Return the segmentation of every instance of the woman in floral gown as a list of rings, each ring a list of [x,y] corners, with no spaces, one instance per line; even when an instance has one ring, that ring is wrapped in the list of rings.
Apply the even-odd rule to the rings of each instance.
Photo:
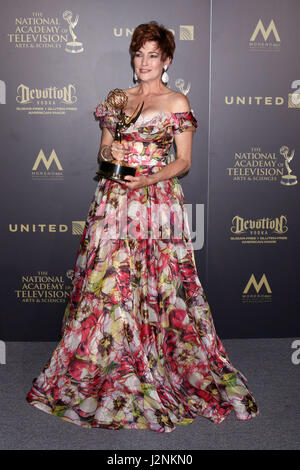
[[[209,305],[197,274],[182,188],[177,177],[190,169],[193,132],[198,125],[186,97],[166,87],[166,69],[170,65],[175,47],[173,34],[155,22],[151,22],[135,28],[130,47],[132,61],[138,85],[125,91],[128,99],[126,112],[129,116],[140,102],[144,102],[143,112],[136,121],[123,131],[121,143],[114,141],[118,113],[102,101],[95,110],[102,128],[101,153],[109,148],[112,157],[136,168],[136,175],[126,177],[127,182],[121,183],[104,177],[100,179],[89,210],[76,261],[70,296],[62,322],[61,339],[39,376],[35,380],[26,398],[29,403],[46,412],[83,427],[95,427],[113,429],[146,429],[158,432],[172,432],[177,424],[189,424],[199,415],[219,424],[233,409],[238,420],[247,420],[259,414],[254,397],[247,386],[247,379],[231,363],[223,345],[216,333]],[[177,151],[176,159],[172,163],[167,162],[168,151],[175,140]]]

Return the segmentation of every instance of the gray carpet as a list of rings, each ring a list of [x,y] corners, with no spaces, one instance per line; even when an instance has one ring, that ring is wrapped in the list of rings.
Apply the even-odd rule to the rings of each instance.
[[[279,450],[288,449],[295,450],[300,448],[300,365],[294,365],[291,360],[292,351],[291,346],[293,339],[247,339],[223,341],[231,361],[248,379],[248,384],[256,399],[260,409],[260,415],[249,421],[237,421],[233,411],[220,425],[214,424],[199,415],[192,424],[185,426],[178,425],[173,432],[160,434],[146,430],[127,430],[85,429],[54,416],[49,415],[30,405],[24,399],[31,386],[32,378],[37,377],[57,343],[6,343],[7,351],[6,365],[0,365],[1,402],[0,449],[22,449],[61,450],[66,449],[89,450],[138,450],[142,449],[153,450],[214,450],[275,449]]]

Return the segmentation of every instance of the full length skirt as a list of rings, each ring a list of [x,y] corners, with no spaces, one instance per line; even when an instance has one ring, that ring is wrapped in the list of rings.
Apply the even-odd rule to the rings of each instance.
[[[248,388],[246,377],[232,365],[224,347],[216,333],[209,305],[198,277],[188,226],[184,195],[176,177],[138,190],[129,190],[119,183],[102,178],[98,184],[89,211],[76,260],[70,296],[62,322],[60,341],[39,376],[35,379],[26,399],[31,404],[46,412],[83,427],[95,427],[113,429],[147,429],[159,432],[172,432],[177,424],[190,424],[198,414],[218,424],[233,410],[238,420],[247,420],[259,414],[254,397]],[[159,213],[163,221],[167,207],[172,206],[171,223],[160,225],[159,236],[145,236],[155,225],[153,215],[158,212],[155,204],[160,205]],[[178,226],[184,229],[178,233]]]

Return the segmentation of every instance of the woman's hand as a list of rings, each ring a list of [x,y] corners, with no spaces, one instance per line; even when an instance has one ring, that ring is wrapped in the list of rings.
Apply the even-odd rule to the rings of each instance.
[[[147,176],[143,175],[136,176],[128,175],[125,177],[124,183],[128,189],[136,189],[145,187],[150,185],[151,184],[149,179]]]
[[[117,141],[113,141],[113,142],[111,145],[111,153],[113,157],[115,160],[122,161],[127,153],[128,153],[128,145],[126,141],[124,141],[121,143]]]

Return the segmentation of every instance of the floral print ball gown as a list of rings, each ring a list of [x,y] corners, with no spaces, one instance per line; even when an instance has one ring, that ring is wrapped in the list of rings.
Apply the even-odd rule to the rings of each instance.
[[[173,431],[176,424],[190,424],[198,414],[218,424],[233,410],[238,420],[247,420],[259,414],[255,400],[247,386],[247,379],[231,363],[223,345],[216,333],[209,305],[198,277],[187,220],[184,195],[177,177],[158,182],[145,188],[130,190],[125,185],[103,177],[99,181],[89,210],[76,261],[69,300],[63,317],[60,341],[26,397],[28,402],[46,412],[85,428],[132,429],[149,429],[160,433]],[[136,175],[153,173],[161,170],[167,163],[167,156],[175,135],[181,132],[195,130],[197,122],[192,112],[169,113],[161,112],[149,118],[143,115],[122,134],[130,145],[125,161],[136,168]],[[103,102],[95,109],[102,128],[107,127],[114,136],[117,114]],[[160,229],[160,236],[155,238],[151,232],[156,223],[152,217],[158,204],[162,220],[167,207],[172,207],[170,223]],[[135,229],[135,236],[112,236],[111,226],[119,233],[129,225]],[[145,231],[151,235],[146,238]]]

